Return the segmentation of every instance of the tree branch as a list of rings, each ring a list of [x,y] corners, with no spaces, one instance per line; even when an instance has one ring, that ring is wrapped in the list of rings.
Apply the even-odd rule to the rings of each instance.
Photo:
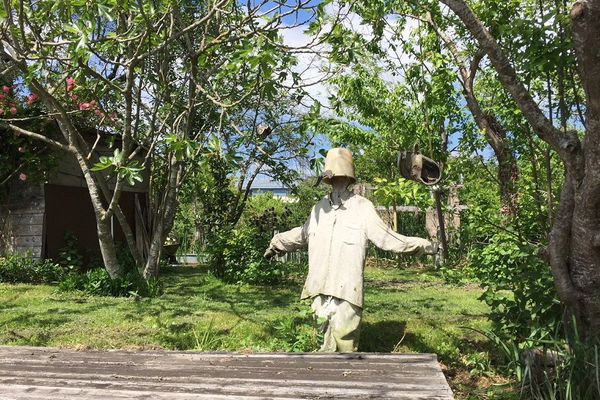
[[[540,109],[535,101],[519,79],[515,70],[497,42],[483,25],[464,0],[439,0],[444,4],[448,6],[460,19],[486,53],[498,75],[500,82],[509,93],[538,136],[552,147],[558,154],[576,179],[580,180],[583,176],[583,161],[581,155],[581,144],[576,132],[572,131],[565,134],[553,126]]]
[[[44,142],[52,146],[57,148],[71,153],[75,153],[75,149],[71,146],[64,144],[40,134],[25,129],[12,124],[0,121],[0,126],[3,126],[12,130],[18,134],[30,137]]]

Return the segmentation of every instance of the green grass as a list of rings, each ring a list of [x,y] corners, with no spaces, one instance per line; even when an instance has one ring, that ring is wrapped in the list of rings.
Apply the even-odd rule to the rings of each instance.
[[[170,349],[189,350],[265,351],[316,350],[317,336],[310,325],[301,323],[309,320],[308,305],[299,302],[302,281],[298,280],[274,287],[224,284],[199,268],[177,267],[166,270],[161,277],[165,292],[158,298],[117,298],[88,296],[76,293],[59,293],[50,285],[0,284],[0,344],[80,348]],[[489,349],[485,338],[463,327],[489,328],[486,305],[477,299],[482,291],[475,285],[461,286],[445,284],[435,272],[421,269],[369,268],[365,271],[365,305],[360,350],[372,352],[417,352],[436,353],[447,368],[446,372],[459,398],[504,398],[481,394],[479,374],[469,374],[469,370],[487,362]]]

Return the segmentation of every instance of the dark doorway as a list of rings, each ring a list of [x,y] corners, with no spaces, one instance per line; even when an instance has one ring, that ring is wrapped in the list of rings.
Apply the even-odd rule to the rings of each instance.
[[[96,227],[96,220],[88,190],[85,188],[46,184],[45,189],[45,257],[57,259],[61,249],[65,248],[65,234],[69,232],[73,233],[77,239],[78,251],[87,258],[91,256],[100,256],[100,251]],[[124,214],[135,235],[135,192],[122,192],[119,203]],[[125,238],[117,220],[113,216],[113,233],[117,242],[125,243]],[[143,200],[146,194],[141,194]]]

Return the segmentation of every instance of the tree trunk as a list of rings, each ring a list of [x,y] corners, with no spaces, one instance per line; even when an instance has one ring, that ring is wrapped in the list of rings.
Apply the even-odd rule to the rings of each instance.
[[[100,248],[105,267],[111,278],[114,279],[122,277],[122,269],[118,262],[116,249],[112,235],[110,218],[106,219],[99,219],[97,215],[97,231]]]
[[[154,221],[152,229],[149,252],[144,269],[143,277],[147,279],[158,277],[159,273],[160,258],[162,253],[162,249],[167,233],[171,229],[175,216],[177,204],[177,192],[182,172],[181,162],[177,161],[173,157],[170,168],[167,182],[160,205],[159,211],[154,217]]]
[[[536,205],[537,211],[537,215],[540,226],[544,231],[547,231],[548,227],[552,225],[547,224],[547,219],[546,215],[548,212],[544,213],[543,208],[544,203],[541,194],[542,191],[540,181],[539,163],[538,159],[536,155],[536,149],[534,145],[531,137],[529,137],[527,141],[528,145],[528,148],[532,158],[532,177],[534,185],[533,196]]]
[[[498,177],[501,208],[501,214],[510,220],[517,216],[518,195],[516,182],[518,178],[518,169],[516,159],[512,151],[510,151],[506,142],[506,133],[494,117],[487,115],[483,118],[487,121],[481,126],[485,126],[484,130],[487,141],[492,147],[498,163]]]
[[[116,248],[111,229],[111,218],[112,214],[106,212],[102,204],[100,192],[100,188],[104,183],[102,175],[94,175],[89,166],[89,162],[83,155],[79,147],[75,155],[86,182],[96,219],[98,239],[104,265],[107,271],[112,279],[123,277],[123,271],[118,261]],[[63,129],[68,129],[59,119],[59,126]]]
[[[552,174],[551,159],[552,155],[550,150],[547,146],[544,150],[544,163],[546,182],[546,190],[547,222],[548,226],[552,226],[553,218],[554,203],[553,199]]]
[[[585,330],[591,336],[600,336],[600,41],[600,0],[576,1],[571,11],[573,37],[580,75],[586,97],[586,129],[583,145],[584,173],[582,179],[578,179],[573,187],[574,191],[573,214],[571,228],[570,276],[579,295],[580,301],[579,306]]]
[[[446,233],[445,224],[445,216],[443,210],[441,196],[442,198],[441,188],[437,185],[433,190],[436,208],[436,212],[438,221],[439,230],[439,237],[442,253],[442,264],[446,262],[448,259],[449,254],[447,237]]]

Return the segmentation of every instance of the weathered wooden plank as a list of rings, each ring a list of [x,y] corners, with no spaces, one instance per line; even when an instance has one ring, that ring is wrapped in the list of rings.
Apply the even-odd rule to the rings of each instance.
[[[438,370],[437,366],[429,365],[399,364],[390,366],[363,362],[344,362],[330,363],[299,361],[294,363],[287,360],[278,360],[272,363],[267,360],[261,362],[251,359],[247,359],[242,362],[210,362],[200,361],[192,363],[178,363],[166,362],[162,363],[159,359],[149,362],[120,363],[86,360],[18,360],[7,358],[2,358],[3,362],[0,366],[0,370],[8,367],[15,368],[22,368],[47,367],[51,365],[58,367],[62,366],[76,369],[80,368],[97,369],[101,370],[107,368],[126,368],[132,365],[137,365],[150,371],[157,370],[163,371],[168,370],[178,371],[202,367],[211,368],[216,371],[220,368],[228,369],[233,368],[262,370],[269,371],[275,368],[279,370],[292,370],[305,369],[309,371],[318,370],[324,372],[331,371],[335,373],[340,373],[339,369],[340,365],[350,368],[356,373],[366,373],[371,374],[375,372],[383,374],[400,372],[404,375],[421,375],[434,372]]]
[[[31,225],[42,225],[44,217],[43,210],[41,212],[38,210],[33,210],[35,211],[27,212],[11,213],[10,217],[11,223],[14,226],[18,224]]]
[[[389,383],[381,382],[377,384],[366,382],[357,383],[349,378],[345,380],[327,381],[301,380],[281,378],[273,373],[272,379],[260,379],[238,378],[232,381],[232,375],[228,378],[215,379],[208,377],[204,379],[195,379],[191,378],[174,381],[158,377],[151,379],[131,379],[126,375],[109,374],[100,376],[92,374],[82,374],[78,375],[43,373],[44,374],[16,376],[0,376],[0,384],[29,384],[35,386],[46,386],[55,384],[59,382],[67,383],[69,387],[84,386],[105,387],[119,388],[123,386],[140,390],[147,390],[165,388],[173,388],[180,392],[193,392],[198,390],[220,392],[227,388],[227,392],[244,394],[247,390],[254,390],[258,388],[265,393],[273,395],[281,395],[290,391],[304,395],[322,392],[323,388],[332,393],[340,393],[348,392],[364,394],[374,394],[393,391],[404,392],[418,392],[437,393],[445,388],[445,385],[426,382],[398,383]]]
[[[247,393],[241,396],[228,394],[223,395],[212,393],[179,393],[155,391],[140,391],[95,389],[85,388],[43,387],[31,387],[19,385],[6,386],[7,391],[4,395],[0,394],[0,400],[25,399],[29,400],[42,399],[46,400],[51,398],[60,399],[66,398],[79,399],[101,400],[112,399],[157,399],[190,400],[194,399],[203,400],[219,400],[223,399],[232,400],[247,400],[266,399],[262,394]],[[316,396],[304,397],[297,397],[290,393],[284,397],[267,397],[270,399],[276,400],[280,399],[295,400],[356,399],[365,399],[365,397],[359,397],[351,395],[342,397],[337,397],[324,393]],[[403,394],[395,394],[393,398],[403,400],[442,400],[447,399],[444,397],[432,397],[428,395],[423,395],[408,393]]]
[[[13,250],[17,253],[25,254],[26,253],[31,253],[34,259],[38,259],[41,257],[42,251],[42,247],[40,246],[34,246],[32,247],[13,247]]]
[[[53,359],[63,356],[68,358],[77,357],[93,359],[104,358],[115,360],[123,359],[130,363],[132,359],[159,357],[163,360],[168,353],[167,361],[176,358],[180,360],[218,359],[222,361],[230,359],[250,359],[254,360],[261,359],[280,359],[284,360],[299,359],[322,360],[326,362],[333,362],[337,360],[377,360],[394,364],[401,362],[413,363],[418,362],[429,362],[437,361],[437,356],[433,354],[416,353],[412,354],[388,353],[249,353],[215,352],[173,351],[134,351],[112,350],[97,350],[81,351],[43,347],[21,346],[0,346],[0,357],[14,355],[47,357]]]
[[[217,363],[221,364],[236,363],[243,359],[246,364],[260,364],[265,365],[272,364],[283,365],[287,363],[297,366],[303,362],[309,362],[313,366],[325,367],[329,364],[335,367],[341,362],[351,365],[369,365],[369,367],[385,368],[389,366],[437,368],[435,364],[437,358],[425,359],[425,360],[413,357],[407,358],[397,358],[391,355],[389,359],[365,357],[361,358],[341,357],[322,358],[317,354],[311,355],[282,357],[278,355],[257,354],[253,356],[232,354],[230,355],[193,353],[181,354],[169,352],[169,357],[165,360],[164,353],[154,353],[150,354],[129,352],[120,352],[120,353],[96,351],[63,353],[59,352],[53,353],[43,353],[7,354],[0,351],[0,355],[4,360],[25,361],[31,360],[36,363],[51,362],[55,363],[63,361],[70,363],[84,362],[88,363],[137,364],[151,365],[158,362],[162,366],[173,364],[179,366],[186,364],[195,365],[201,363],[213,365]]]
[[[22,222],[24,221],[19,221],[19,223],[13,225],[12,230],[12,234],[15,236],[23,236],[42,235],[43,231],[43,224],[29,224]]]
[[[14,246],[17,247],[31,248],[36,247],[41,247],[42,245],[42,240],[41,231],[39,235],[19,236],[15,236],[14,239]]]
[[[440,369],[435,355],[350,353],[346,354],[311,353],[307,354],[269,353],[255,354],[182,352],[78,351],[41,348],[0,346],[0,399],[43,398],[55,397],[69,399],[129,398],[178,399],[337,399],[430,399],[445,400],[452,399],[452,393]]]
[[[317,373],[311,374],[306,371],[282,371],[275,369],[268,371],[263,371],[234,368],[216,373],[207,373],[201,369],[181,371],[179,375],[157,372],[145,374],[148,370],[141,369],[132,370],[114,369],[101,371],[93,370],[79,371],[57,367],[48,371],[46,367],[27,370],[11,369],[3,370],[0,376],[5,378],[12,377],[48,378],[65,379],[89,379],[98,378],[103,375],[130,381],[145,381],[155,379],[166,382],[186,384],[190,383],[199,384],[207,382],[218,382],[227,383],[232,376],[236,377],[238,383],[243,384],[262,383],[277,386],[282,382],[289,379],[293,379],[295,385],[300,386],[327,385],[331,387],[341,386],[364,387],[375,387],[382,386],[402,389],[416,385],[439,389],[447,384],[445,380],[432,376],[409,376],[401,374],[388,374],[385,379],[374,379],[373,375],[367,378],[359,376],[349,369],[338,370],[338,374],[329,374],[325,376]]]
[[[400,374],[404,376],[431,376],[440,371],[434,358],[427,357],[427,363],[415,357],[396,357],[390,354],[391,363],[378,358],[364,357],[355,360],[352,355],[332,356],[328,359],[319,354],[307,355],[291,355],[283,359],[280,354],[233,355],[192,353],[169,353],[169,357],[164,357],[165,353],[161,353],[105,352],[53,352],[44,353],[32,351],[20,354],[5,354],[0,348],[0,370],[8,368],[13,369],[60,368],[69,368],[75,371],[81,368],[101,371],[107,369],[115,371],[137,365],[139,369],[145,369],[144,374],[151,375],[157,373],[168,375],[183,372],[192,373],[199,368],[205,368],[208,374],[216,374],[234,369],[240,371],[251,370],[255,373],[270,373],[275,368],[278,372],[299,370],[304,375],[318,375],[325,378],[329,373],[338,376],[345,372],[340,366],[350,370],[357,379],[362,375],[375,375],[369,379],[384,379],[391,374]],[[441,373],[439,377],[443,380]]]
[[[185,393],[143,392],[138,391],[134,392],[127,390],[123,391],[96,389],[84,388],[44,387],[32,387],[25,385],[9,385],[2,387],[7,391],[0,394],[0,400],[28,400],[69,399],[103,400],[114,399],[130,399],[183,400],[219,400],[223,399],[230,400],[255,400],[259,397],[249,395],[243,396],[219,395],[211,393],[199,393],[189,394]],[[288,397],[285,399],[294,400],[302,400],[299,398]]]
[[[424,376],[430,379],[438,372],[438,368],[432,367],[417,367],[403,365],[391,368],[372,367],[366,364],[361,365],[349,363],[341,363],[325,365],[302,363],[296,366],[289,363],[277,363],[273,365],[253,365],[247,362],[235,364],[198,363],[194,366],[184,364],[172,366],[167,363],[143,364],[115,364],[82,362],[78,364],[65,362],[30,363],[17,361],[3,360],[3,365],[0,370],[10,369],[15,370],[32,370],[52,368],[63,368],[75,372],[83,369],[89,371],[102,371],[108,369],[115,371],[126,370],[135,365],[146,375],[176,376],[181,373],[191,374],[197,372],[198,368],[206,368],[205,375],[216,376],[227,376],[232,370],[241,373],[250,372],[255,375],[270,374],[274,371],[281,374],[295,374],[303,376],[313,376],[317,379],[327,379],[331,376],[338,377],[351,372],[355,379],[366,378],[370,381],[385,381],[390,377],[396,376],[417,378]],[[439,377],[443,382],[443,377]]]

